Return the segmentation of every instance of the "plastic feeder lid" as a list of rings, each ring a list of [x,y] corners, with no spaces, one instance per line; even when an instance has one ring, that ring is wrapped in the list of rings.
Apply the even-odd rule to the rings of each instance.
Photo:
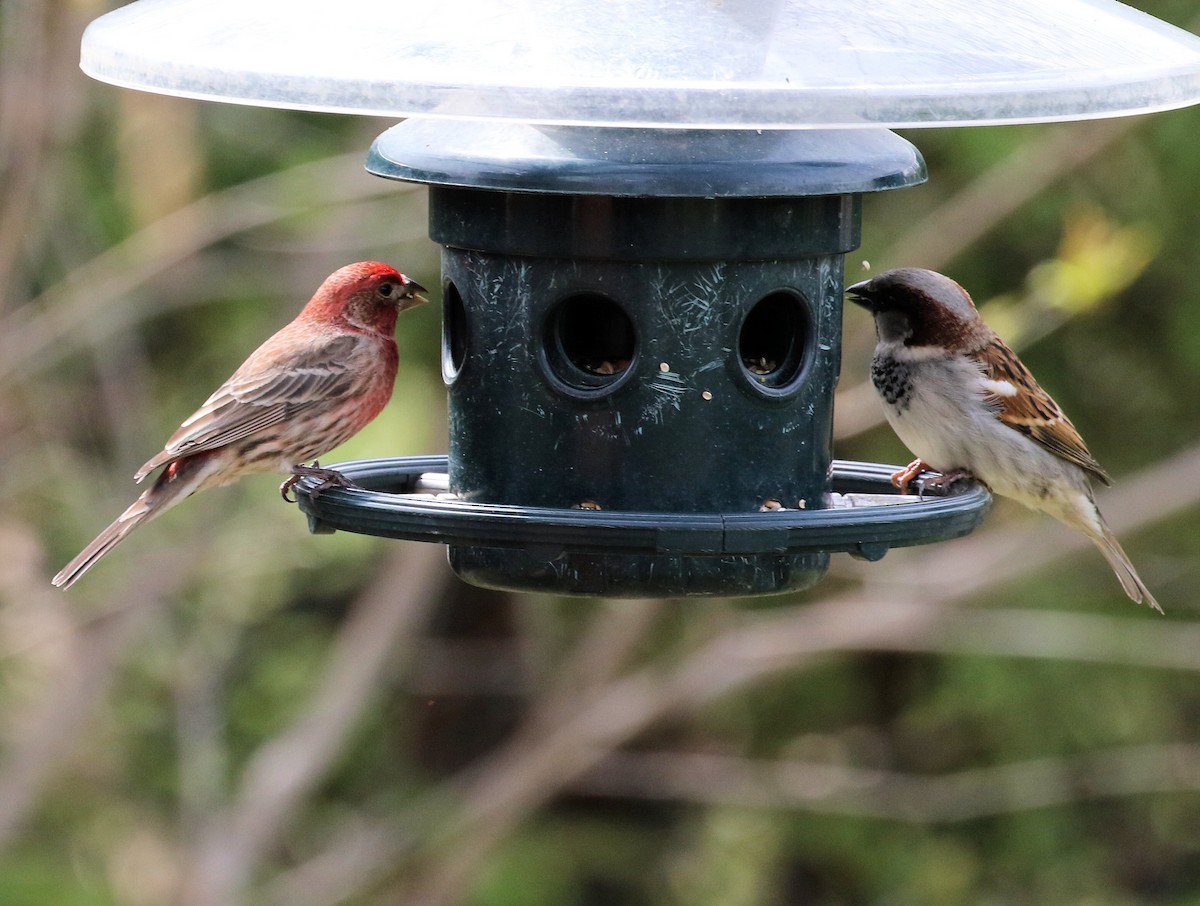
[[[90,76],[116,84],[169,94],[268,106],[376,115],[486,118],[550,124],[711,128],[900,127],[1009,123],[1091,118],[1169,109],[1200,102],[1200,38],[1111,0],[974,0],[885,0],[870,3],[812,0],[340,0],[142,0],[93,21],[82,39],[82,67]]]

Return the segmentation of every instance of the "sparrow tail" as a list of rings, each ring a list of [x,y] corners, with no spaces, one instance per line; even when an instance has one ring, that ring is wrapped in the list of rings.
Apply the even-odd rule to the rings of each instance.
[[[146,491],[60,571],[51,580],[52,585],[65,589],[70,587],[97,562],[138,527],[162,514],[203,486],[213,473],[213,462],[209,456],[199,455],[170,463]]]
[[[1089,534],[1110,565],[1128,597],[1138,603],[1144,603],[1161,613],[1162,609],[1148,588],[1143,582],[1115,536],[1101,518],[1099,521],[1100,535]]]

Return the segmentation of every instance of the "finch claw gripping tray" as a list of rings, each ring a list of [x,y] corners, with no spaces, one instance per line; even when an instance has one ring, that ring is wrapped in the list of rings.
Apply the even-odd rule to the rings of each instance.
[[[295,488],[314,531],[340,529],[448,544],[453,568],[470,581],[489,586],[596,595],[766,594],[805,587],[821,578],[834,551],[876,560],[890,549],[969,533],[988,507],[987,490],[967,482],[949,496],[898,496],[889,482],[893,468],[831,459],[833,399],[839,368],[844,255],[859,245],[862,194],[922,183],[926,170],[917,150],[887,127],[1048,121],[1170,109],[1200,99],[1200,40],[1109,0],[979,0],[971,5],[919,0],[850,5],[823,0],[564,0],[539,6],[519,0],[444,0],[438,4],[366,0],[143,0],[94,21],[83,39],[83,67],[99,79],[166,93],[271,106],[413,117],[384,133],[370,150],[368,169],[379,176],[429,185],[431,237],[443,247],[443,373],[449,396],[449,456],[373,460],[336,466],[360,487],[322,490],[303,480]]]

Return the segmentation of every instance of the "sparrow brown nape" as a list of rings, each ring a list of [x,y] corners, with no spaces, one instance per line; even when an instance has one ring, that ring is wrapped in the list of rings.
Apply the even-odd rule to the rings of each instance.
[[[1086,535],[1103,553],[1130,599],[1162,610],[1103,519],[1094,500],[1091,479],[1110,484],[1109,476],[1091,455],[1076,429],[1010,348],[984,323],[967,292],[950,278],[926,269],[900,268],[848,287],[847,294],[874,315],[878,340],[870,373],[893,430],[918,459],[892,478],[902,492],[920,471],[928,469],[942,473],[939,484],[970,476],[982,482],[994,492],[1051,515]]]

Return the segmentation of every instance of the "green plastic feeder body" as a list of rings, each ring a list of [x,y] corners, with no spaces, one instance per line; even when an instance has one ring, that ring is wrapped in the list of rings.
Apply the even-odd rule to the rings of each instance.
[[[720,527],[674,550],[648,553],[564,549],[552,536],[524,551],[452,543],[449,558],[460,575],[478,584],[585,594],[762,594],[807,587],[825,574],[829,551],[796,550],[779,535],[780,511],[759,512],[767,504],[815,514],[831,500],[832,418],[841,339],[842,255],[860,244],[860,193],[921,182],[926,174],[914,146],[888,131],[674,131],[411,120],[380,136],[368,159],[368,170],[381,176],[430,183],[430,236],[443,246],[444,331],[443,372],[449,395],[449,487],[459,500],[481,505],[641,514],[666,526],[674,514],[701,514]]]

